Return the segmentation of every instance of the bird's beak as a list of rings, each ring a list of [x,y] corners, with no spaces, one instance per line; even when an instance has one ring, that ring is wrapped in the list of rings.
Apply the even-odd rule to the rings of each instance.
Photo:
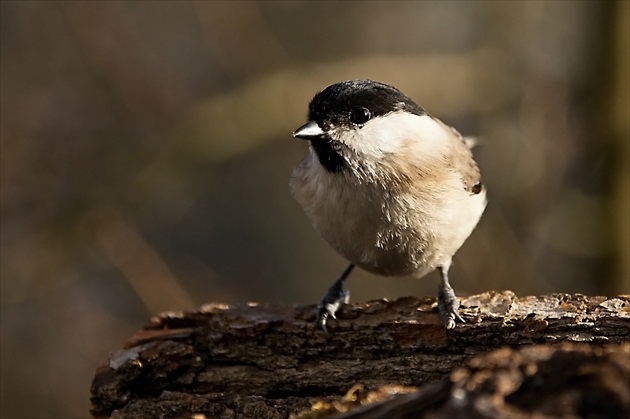
[[[293,132],[293,137],[302,139],[309,140],[315,139],[324,135],[325,133],[315,121],[308,121],[308,122]]]

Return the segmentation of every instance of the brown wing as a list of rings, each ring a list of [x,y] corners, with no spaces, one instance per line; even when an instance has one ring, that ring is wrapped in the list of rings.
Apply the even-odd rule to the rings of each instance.
[[[472,155],[471,148],[475,142],[474,140],[468,140],[461,135],[455,128],[448,126],[442,122],[433,118],[453,133],[452,149],[453,149],[451,165],[460,172],[465,189],[472,194],[480,194],[483,188],[480,171]]]

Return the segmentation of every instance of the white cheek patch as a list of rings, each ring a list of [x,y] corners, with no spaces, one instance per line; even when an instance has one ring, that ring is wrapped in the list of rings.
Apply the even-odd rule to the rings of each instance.
[[[399,111],[371,120],[362,127],[339,136],[338,140],[344,143],[359,154],[367,155],[377,158],[383,157],[385,155],[397,153],[404,149],[412,152],[432,154],[439,151],[447,145],[453,133],[447,130],[445,126],[428,115],[417,115]]]

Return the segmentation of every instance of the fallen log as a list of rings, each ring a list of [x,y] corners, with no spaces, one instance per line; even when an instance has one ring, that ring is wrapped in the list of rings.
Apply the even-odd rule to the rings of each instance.
[[[603,409],[602,403],[608,402],[607,417],[630,413],[630,296],[607,297],[561,294],[519,298],[509,291],[485,293],[461,299],[460,312],[467,322],[448,332],[440,322],[435,298],[404,298],[346,305],[329,323],[330,337],[315,327],[315,307],[311,305],[277,306],[259,303],[237,304],[207,304],[196,312],[165,313],[152,319],[97,369],[92,385],[92,415],[119,418],[151,417],[174,418],[232,417],[257,418],[318,417],[335,414],[345,417],[393,418],[414,417],[431,412],[432,417],[523,417],[524,413],[554,416],[588,413],[589,409]],[[582,404],[567,402],[588,394],[595,395]],[[562,384],[562,373],[569,384]]]

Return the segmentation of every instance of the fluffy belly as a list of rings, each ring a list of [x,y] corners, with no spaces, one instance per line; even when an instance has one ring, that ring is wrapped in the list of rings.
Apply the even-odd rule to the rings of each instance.
[[[437,262],[433,251],[435,235],[426,235],[404,222],[390,218],[384,211],[370,211],[363,208],[353,212],[350,208],[347,212],[346,222],[330,223],[331,213],[323,217],[314,217],[312,221],[315,227],[323,238],[339,253],[354,264],[370,272],[384,276],[423,275],[436,268]]]
[[[485,207],[485,192],[473,196],[464,190],[457,182],[449,194],[443,190],[432,193],[414,188],[398,194],[390,193],[391,189],[378,184],[349,184],[347,178],[338,183],[333,176],[308,176],[308,171],[301,172],[298,168],[291,182],[294,197],[302,206],[319,234],[339,253],[355,265],[373,273],[386,276],[414,275],[419,278],[440,266],[449,266],[453,255],[473,231]]]
[[[405,208],[396,205],[395,216],[390,215],[392,211],[367,211],[363,208],[354,212],[348,211],[346,220],[351,222],[329,223],[317,216],[311,221],[324,239],[338,252],[353,263],[370,272],[386,276],[395,276],[412,275],[416,277],[422,277],[440,266],[449,267],[453,256],[472,232],[483,212],[485,205],[484,197],[466,195],[467,202],[454,205],[448,202],[437,206],[429,213],[417,211],[417,207]],[[327,217],[334,217],[331,212]]]

